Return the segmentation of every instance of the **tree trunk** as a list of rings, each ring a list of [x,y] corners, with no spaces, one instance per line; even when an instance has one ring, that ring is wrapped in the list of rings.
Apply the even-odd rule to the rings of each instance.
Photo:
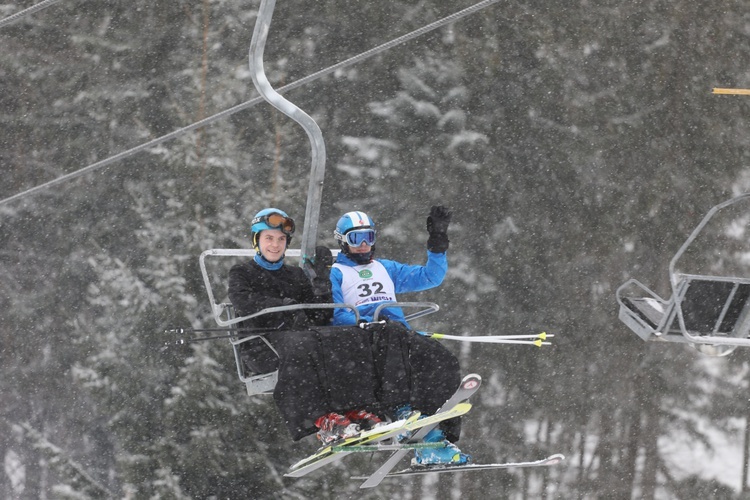
[[[659,457],[657,444],[659,433],[659,421],[658,408],[650,398],[646,404],[644,410],[646,414],[645,419],[646,424],[643,434],[644,438],[643,443],[645,457],[643,471],[641,475],[641,499],[648,500],[654,498],[657,484],[657,473],[659,466]]]

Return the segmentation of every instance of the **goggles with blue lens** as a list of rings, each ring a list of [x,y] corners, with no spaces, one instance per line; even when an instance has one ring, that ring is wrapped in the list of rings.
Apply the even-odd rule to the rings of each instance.
[[[374,245],[376,237],[376,232],[372,229],[360,229],[356,230],[352,230],[348,232],[344,236],[345,242],[350,246],[354,247],[358,247],[365,243],[369,246]]]

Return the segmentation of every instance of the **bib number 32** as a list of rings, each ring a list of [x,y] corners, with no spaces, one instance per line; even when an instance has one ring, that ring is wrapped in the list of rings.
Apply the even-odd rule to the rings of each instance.
[[[378,282],[372,282],[370,283],[366,283],[360,284],[357,288],[360,290],[359,297],[366,297],[370,296],[374,294],[378,294],[383,293],[383,284]]]

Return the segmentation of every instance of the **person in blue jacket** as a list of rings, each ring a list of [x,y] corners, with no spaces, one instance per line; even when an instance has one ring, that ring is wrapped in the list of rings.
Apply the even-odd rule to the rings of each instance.
[[[398,419],[415,409],[426,415],[433,414],[453,394],[460,382],[460,366],[455,356],[437,341],[419,334],[410,328],[400,307],[389,307],[381,310],[380,317],[385,317],[385,324],[372,323],[375,310],[382,303],[397,303],[397,294],[421,291],[440,286],[447,272],[448,229],[453,213],[444,206],[433,206],[427,219],[427,263],[423,265],[410,265],[387,259],[375,259],[376,230],[374,222],[366,213],[359,211],[348,212],[339,219],[333,234],[341,249],[330,272],[333,303],[346,303],[356,306],[363,326],[372,330],[381,358],[375,363],[381,367],[380,383],[383,388],[394,387],[391,391],[381,390],[381,401],[385,402],[389,398],[408,397],[408,401],[396,401],[390,416]],[[460,419],[456,418],[444,422],[425,437],[426,442],[445,441],[445,448],[417,449],[414,462],[419,464],[466,463],[471,457],[463,453],[452,443],[460,437]],[[356,323],[354,313],[348,308],[335,308],[333,319],[333,325],[352,325]],[[399,367],[391,371],[388,366]]]
[[[346,303],[356,305],[362,320],[372,321],[374,312],[379,305],[385,302],[397,302],[397,294],[421,291],[440,286],[447,272],[447,252],[448,241],[446,231],[432,232],[428,241],[427,262],[424,266],[402,264],[394,260],[374,259],[376,230],[373,222],[365,212],[349,212],[340,218],[333,236],[338,240],[341,251],[331,271],[334,303]],[[333,324],[339,325],[354,324],[354,312],[347,308],[337,308],[334,312]],[[382,314],[390,319],[398,321],[408,327],[402,308],[395,307],[382,309]],[[445,220],[450,221],[450,213],[442,207],[433,207],[433,212],[427,220],[435,220],[438,213],[441,221]]]

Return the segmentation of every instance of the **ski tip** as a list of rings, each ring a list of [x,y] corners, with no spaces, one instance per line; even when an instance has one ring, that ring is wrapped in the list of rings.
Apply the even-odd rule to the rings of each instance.
[[[555,454],[550,456],[545,459],[545,463],[549,465],[554,465],[559,463],[565,460],[566,457],[562,454]]]
[[[465,376],[462,381],[461,388],[466,389],[474,389],[480,385],[482,380],[481,376],[477,374],[473,373]]]
[[[469,373],[469,374],[465,376],[461,382],[461,386],[462,385],[468,382],[481,383],[482,381],[482,376],[477,373]]]

